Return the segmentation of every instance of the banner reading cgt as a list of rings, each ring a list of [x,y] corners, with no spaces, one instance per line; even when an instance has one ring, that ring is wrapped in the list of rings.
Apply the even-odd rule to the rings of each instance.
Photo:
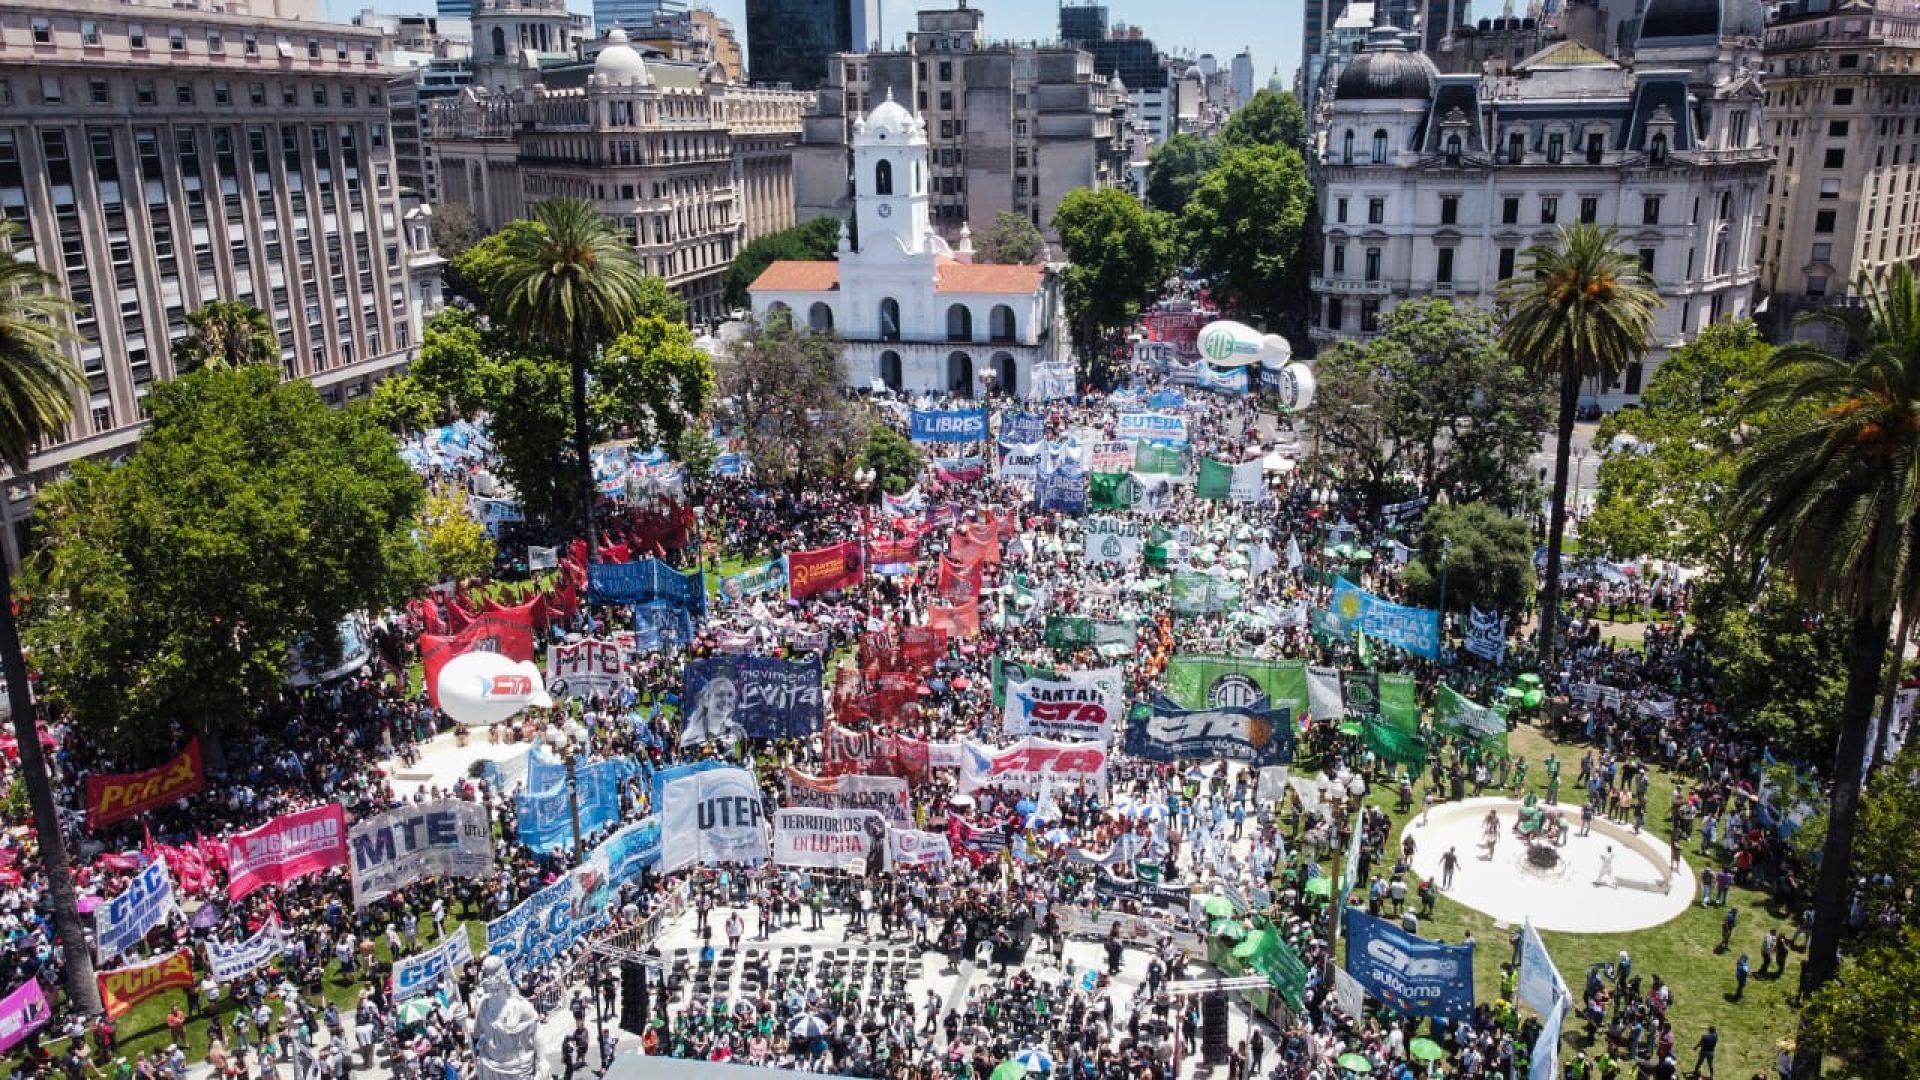
[[[477,879],[493,873],[494,856],[487,813],[479,804],[455,800],[441,800],[395,810],[355,824],[349,835],[353,891],[356,907],[363,907],[413,882],[436,874]]]

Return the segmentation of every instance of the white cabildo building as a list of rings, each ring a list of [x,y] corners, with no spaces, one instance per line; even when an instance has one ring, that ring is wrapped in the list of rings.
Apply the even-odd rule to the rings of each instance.
[[[975,264],[968,230],[962,229],[957,249],[948,245],[931,226],[928,203],[928,143],[925,123],[889,97],[853,126],[854,240],[843,223],[837,261],[775,261],[749,286],[754,315],[762,321],[783,310],[804,326],[837,332],[846,342],[849,384],[860,389],[880,383],[896,391],[974,396],[991,390],[1027,396],[1036,364],[1069,358],[1059,274],[1049,265]]]

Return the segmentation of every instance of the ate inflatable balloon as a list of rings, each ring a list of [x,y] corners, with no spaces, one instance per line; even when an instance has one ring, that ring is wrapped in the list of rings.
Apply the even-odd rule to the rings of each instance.
[[[1288,340],[1276,333],[1263,336],[1259,360],[1262,366],[1268,368],[1282,368],[1291,361],[1291,346]]]
[[[1222,367],[1240,367],[1256,363],[1262,351],[1264,338],[1258,331],[1239,322],[1220,320],[1206,324],[1197,335],[1197,343],[1204,357],[1212,364]]]
[[[1278,388],[1279,403],[1282,409],[1289,412],[1300,412],[1310,407],[1314,399],[1316,388],[1316,380],[1311,370],[1303,363],[1290,363],[1279,371]]]
[[[450,660],[439,670],[437,691],[440,708],[457,722],[470,726],[483,726],[507,720],[530,706],[551,707],[552,702],[545,689],[541,670],[531,662],[515,662],[494,652],[471,652]]]

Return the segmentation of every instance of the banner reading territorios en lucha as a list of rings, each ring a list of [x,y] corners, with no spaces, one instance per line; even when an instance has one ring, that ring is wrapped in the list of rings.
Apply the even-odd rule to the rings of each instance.
[[[347,832],[343,808],[337,802],[277,817],[256,829],[228,837],[226,844],[228,854],[229,898],[237,900],[263,885],[282,885],[308,875],[347,863]]]
[[[89,827],[99,828],[181,800],[204,789],[207,777],[197,736],[176,756],[161,766],[133,773],[90,776],[85,783],[84,807]]]
[[[103,1007],[109,1018],[118,1018],[146,999],[169,989],[190,987],[195,983],[191,951],[184,947],[145,963],[101,972],[95,977]]]

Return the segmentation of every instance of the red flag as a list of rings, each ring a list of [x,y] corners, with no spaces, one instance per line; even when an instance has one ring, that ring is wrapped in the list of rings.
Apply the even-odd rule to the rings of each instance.
[[[483,651],[497,652],[514,661],[530,661],[534,659],[533,628],[538,600],[529,604],[477,616],[464,630],[452,636],[423,635],[420,640],[423,673],[431,703],[438,709],[437,678],[440,670],[447,661],[470,652]]]
[[[950,636],[970,638],[979,635],[979,621],[978,604],[975,599],[950,604],[934,603],[929,605],[928,611],[927,626],[945,631]]]

